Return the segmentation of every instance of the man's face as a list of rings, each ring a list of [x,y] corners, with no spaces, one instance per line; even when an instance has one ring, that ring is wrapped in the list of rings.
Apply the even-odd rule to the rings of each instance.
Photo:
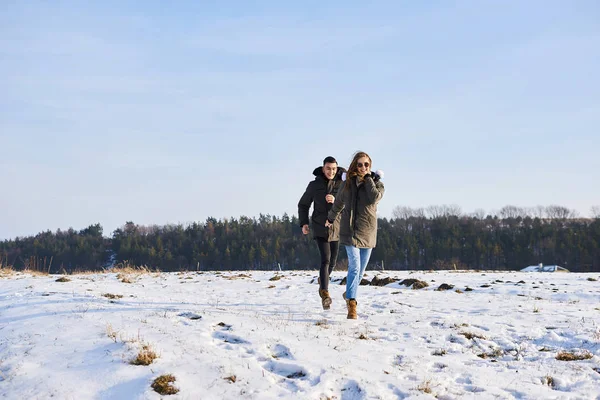
[[[337,172],[337,167],[338,169],[337,163],[326,163],[323,167],[323,174],[324,174],[326,178],[330,180],[334,178]]]

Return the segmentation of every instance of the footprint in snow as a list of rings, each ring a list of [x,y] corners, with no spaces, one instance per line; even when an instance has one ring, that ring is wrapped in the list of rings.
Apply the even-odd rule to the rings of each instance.
[[[361,388],[357,381],[353,380],[349,380],[344,386],[341,391],[341,400],[362,400],[366,398],[366,394],[365,390]]]
[[[202,318],[202,316],[191,312],[184,312],[179,314],[178,315],[178,316],[190,319],[191,320],[198,320]]]
[[[237,344],[247,344],[251,343],[247,341],[239,336],[224,332],[215,332],[213,336],[216,338],[221,340],[226,343]]]
[[[280,359],[281,358],[293,360],[294,358],[290,350],[287,346],[280,344],[276,344],[272,349],[272,357],[276,359]]]
[[[264,365],[264,368],[268,371],[273,373],[284,377],[290,379],[307,379],[308,374],[306,370],[300,366],[296,364],[292,364],[276,361],[271,360]]]

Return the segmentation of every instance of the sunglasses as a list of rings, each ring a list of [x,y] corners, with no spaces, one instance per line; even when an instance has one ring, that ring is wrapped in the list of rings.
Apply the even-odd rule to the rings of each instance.
[[[363,166],[363,164],[365,168],[368,168],[370,164],[367,162],[363,163],[365,164],[359,162],[358,164],[357,162],[357,167],[360,168],[364,167]]]

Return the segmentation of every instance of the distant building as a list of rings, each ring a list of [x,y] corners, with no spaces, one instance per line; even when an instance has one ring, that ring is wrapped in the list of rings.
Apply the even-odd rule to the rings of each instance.
[[[556,265],[544,265],[541,263],[538,265],[529,266],[520,270],[523,272],[569,272],[569,270],[560,266]]]

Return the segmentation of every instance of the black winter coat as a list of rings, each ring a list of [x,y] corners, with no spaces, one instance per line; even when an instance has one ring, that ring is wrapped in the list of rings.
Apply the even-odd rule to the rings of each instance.
[[[322,171],[322,167],[317,167],[313,172],[315,179],[309,183],[298,204],[298,211],[300,226],[309,224],[309,209],[313,203],[313,212],[311,218],[312,225],[311,230],[313,238],[323,238],[330,242],[339,240],[339,236],[340,218],[336,218],[331,228],[324,227],[326,222],[328,213],[331,209],[333,204],[326,202],[325,197],[328,194],[332,194],[335,198],[342,183],[341,176],[346,170],[340,166],[331,182],[325,177]]]

